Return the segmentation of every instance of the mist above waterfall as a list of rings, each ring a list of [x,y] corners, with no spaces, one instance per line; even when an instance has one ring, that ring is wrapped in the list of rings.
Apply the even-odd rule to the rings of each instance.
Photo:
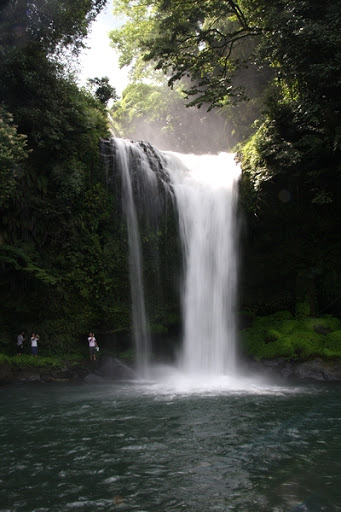
[[[177,113],[178,118],[176,129],[169,127],[169,129],[165,128],[163,123],[158,121],[150,121],[144,118],[137,119],[134,124],[134,129],[129,131],[129,138],[136,140],[147,140],[160,150],[165,151],[171,150],[184,153],[207,154],[215,154],[226,149],[228,139],[226,121],[219,113],[215,112],[197,111],[199,109],[193,108],[185,109],[184,113]]]
[[[162,85],[139,83],[128,85],[124,92],[121,100],[113,105],[111,113],[115,127],[115,133],[130,139],[148,141],[160,150],[165,151],[169,150],[185,153],[203,154],[208,153],[216,154],[221,151],[226,151],[230,144],[231,124],[227,120],[226,114],[216,109],[208,111],[209,105],[204,105],[199,109],[195,107],[186,107],[186,102],[179,90],[171,90],[166,83]]]

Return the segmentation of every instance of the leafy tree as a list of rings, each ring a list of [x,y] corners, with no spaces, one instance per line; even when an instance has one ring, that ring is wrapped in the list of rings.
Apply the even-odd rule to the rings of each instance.
[[[340,72],[341,19],[334,2],[321,2],[302,2],[294,4],[284,1],[278,1],[263,13],[263,22],[267,30],[261,46],[261,55],[271,61],[275,69],[277,78],[266,105],[266,118],[253,139],[245,149],[247,170],[264,169],[263,178],[270,179],[282,174],[284,179],[297,182],[298,178],[313,204],[326,204],[335,201],[336,185],[340,175],[340,122],[339,117],[341,84],[339,80]],[[249,157],[251,148],[256,159],[252,163]]]
[[[100,78],[97,77],[92,79],[87,79],[90,86],[94,91],[95,96],[102,104],[106,105],[110,99],[117,102],[118,97],[115,88],[110,85],[108,77],[104,77]]]
[[[273,70],[263,61],[260,65],[255,58],[255,53],[262,36],[261,20],[252,21],[247,10],[248,2],[198,2],[194,0],[185,3],[176,1],[164,2],[136,2],[122,1],[116,4],[116,12],[123,14],[128,21],[120,28],[111,33],[112,44],[119,50],[121,65],[133,64],[132,75],[136,82],[155,80],[155,73],[163,72],[167,77],[168,84],[178,95],[181,90],[182,104],[189,106],[203,106],[207,111],[219,106],[221,112],[215,116],[218,128],[215,132],[222,130],[225,134],[223,149],[234,147],[236,143],[246,139],[253,131],[253,123],[261,114],[263,103],[263,92],[273,75]],[[207,131],[201,123],[197,122],[193,125],[200,127],[202,133],[212,134],[211,126]],[[211,146],[211,151],[215,151],[216,146],[211,139]],[[180,138],[184,136],[179,128]],[[155,70],[153,75],[151,68]]]
[[[264,233],[258,240],[253,239],[252,245],[248,245],[248,258],[253,256],[258,262],[261,254],[267,254],[272,244],[273,256],[266,266],[276,272],[269,278],[273,281],[282,274],[283,290],[292,289],[288,304],[307,302],[313,314],[317,308],[335,307],[340,291],[337,283],[341,274],[339,249],[341,241],[339,236],[340,200],[339,187],[341,166],[340,135],[340,35],[341,21],[339,10],[334,2],[300,2],[295,4],[279,0],[263,11],[263,21],[266,31],[260,49],[260,55],[271,63],[276,75],[276,80],[266,103],[266,114],[256,133],[241,151],[244,170],[242,184],[243,198],[257,216],[249,216],[249,223],[257,233]],[[276,231],[276,243],[267,234]],[[286,227],[278,232],[278,224]],[[252,274],[252,264],[247,267]],[[274,261],[281,262],[278,267]]]
[[[58,103],[64,98],[62,93],[58,95],[60,79],[66,78],[65,68],[61,61],[65,52],[69,51],[77,53],[83,45],[83,39],[91,22],[104,4],[106,0],[46,1],[31,2],[26,0],[9,0],[0,7],[0,96],[5,106],[13,115],[20,132],[27,134],[29,147],[39,146],[43,131],[50,140],[57,140],[65,127],[61,120],[45,113],[60,109]],[[70,80],[66,79],[64,85]],[[44,125],[41,129],[40,122]]]
[[[78,340],[80,332],[101,324],[105,327],[104,319],[108,312],[109,299],[116,287],[117,300],[126,296],[125,284],[118,283],[114,269],[119,257],[112,264],[107,247],[119,253],[119,243],[114,233],[117,226],[112,221],[113,203],[109,192],[105,187],[105,176],[99,153],[99,138],[108,136],[108,125],[103,107],[90,93],[78,89],[72,76],[68,75],[62,60],[65,51],[79,51],[89,23],[105,1],[92,1],[30,2],[10,0],[0,7],[0,95],[5,107],[1,111],[1,143],[4,179],[11,178],[20,165],[20,180],[5,181],[8,187],[4,192],[6,201],[0,205],[0,290],[3,306],[0,316],[0,321],[3,334],[2,343],[9,342],[19,324],[29,329],[38,327],[46,350],[70,350]],[[6,111],[11,111],[15,125],[9,115]]]
[[[35,1],[29,0],[5,0],[0,7],[0,18],[1,30],[0,41],[3,46],[2,50],[3,54],[14,53],[24,50],[32,45],[39,45],[39,50],[50,56],[63,51],[68,48],[77,53],[84,45],[84,38],[87,34],[89,26],[106,3],[106,0],[39,0]]]
[[[128,20],[123,27],[111,33],[112,44],[121,52],[121,64],[126,65],[139,60],[140,52],[144,61],[151,61],[156,69],[160,69],[169,76],[168,85],[173,86],[180,78],[185,80],[184,89],[188,97],[193,97],[190,104],[216,106],[232,101],[238,101],[245,98],[244,86],[234,80],[237,71],[245,66],[246,62],[251,60],[254,47],[262,33],[262,26],[247,17],[242,9],[249,2],[235,2],[231,0],[220,2],[219,0],[199,2],[193,0],[185,3],[179,0],[137,1],[121,0],[116,6],[116,12],[124,15]],[[256,42],[250,46],[248,42],[244,44],[245,39],[253,38]]]

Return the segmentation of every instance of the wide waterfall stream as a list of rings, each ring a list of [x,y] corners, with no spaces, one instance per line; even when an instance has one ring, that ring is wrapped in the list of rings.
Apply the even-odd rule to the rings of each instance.
[[[239,169],[234,160],[234,155],[222,153],[218,156],[206,155],[197,156],[191,155],[171,155],[168,165],[179,214],[180,232],[185,258],[184,305],[183,309],[184,325],[184,345],[182,367],[185,374],[196,374],[200,378],[234,372],[236,368],[235,347],[236,342],[235,321],[235,304],[237,275],[236,260],[236,217],[235,213],[236,195],[236,181],[239,176]]]

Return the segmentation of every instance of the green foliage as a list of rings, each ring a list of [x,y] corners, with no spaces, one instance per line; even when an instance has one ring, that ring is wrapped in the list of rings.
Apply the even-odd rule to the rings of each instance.
[[[10,363],[12,367],[21,368],[28,368],[32,367],[39,368],[59,368],[63,367],[63,361],[60,359],[49,357],[44,357],[36,356],[38,357],[33,357],[29,355],[23,355],[19,357],[13,356],[15,357],[10,358]]]
[[[11,361],[12,360],[10,356],[6,355],[7,354],[0,353],[0,363],[1,367],[3,365],[7,365],[7,364],[9,365]]]
[[[28,155],[26,147],[26,135],[18,134],[17,127],[13,125],[13,116],[9,113],[0,105],[0,208],[9,199],[13,196],[15,189],[17,180],[21,172],[20,165],[22,162]]]
[[[341,357],[340,320],[329,315],[317,318],[307,318],[303,320],[294,317],[288,312],[280,312],[264,317],[256,317],[252,326],[242,331],[241,336],[243,347],[247,354],[256,359],[270,359],[281,357],[290,360],[298,359],[303,360],[313,356],[327,357],[331,356],[336,357]],[[321,330],[321,325],[325,328]]]
[[[88,79],[88,84],[89,82],[90,87],[94,92],[95,97],[101,102],[99,103],[106,105],[111,98],[115,102],[118,98],[115,88],[110,85],[108,77],[104,77],[100,78],[96,77],[92,79]]]
[[[270,63],[275,74],[275,79],[266,99],[264,118],[256,124],[257,131],[241,149],[240,154],[243,171],[241,186],[241,204],[247,217],[252,235],[244,240],[247,250],[245,283],[252,281],[260,296],[268,293],[270,303],[276,302],[279,286],[288,290],[288,303],[284,306],[294,310],[297,304],[307,303],[304,314],[315,314],[318,309],[340,315],[339,294],[336,290],[341,274],[339,218],[341,214],[339,189],[341,158],[338,135],[340,130],[340,103],[341,85],[339,80],[341,19],[335,3],[329,0],[321,5],[317,2],[276,2],[266,7],[262,1],[252,15],[258,18],[262,12],[262,25],[268,29],[260,41],[259,58]],[[257,265],[265,258],[268,272],[257,275]],[[307,276],[303,288],[299,283],[303,274]],[[276,289],[267,293],[272,283],[277,283]],[[245,297],[250,292],[245,286]]]
[[[310,312],[310,307],[309,303],[305,302],[300,302],[296,304],[295,312],[295,316],[298,318],[302,319],[308,316]]]
[[[30,45],[39,45],[46,55],[64,51],[66,47],[76,51],[84,46],[83,40],[86,35],[90,24],[106,3],[106,0],[61,0],[57,1],[43,0],[36,2],[24,0],[9,0],[2,2],[0,9],[2,29],[0,35],[0,42],[15,50],[21,50]]]
[[[327,334],[328,332],[337,331],[341,328],[341,320],[330,315],[325,315],[325,316],[318,318],[307,317],[302,320],[302,324],[306,330],[312,330],[321,331],[322,334]]]
[[[76,365],[83,361],[83,357],[79,354],[69,354],[67,358],[59,356],[49,357],[44,357],[40,356],[34,357],[24,354],[20,356],[10,356],[0,353],[0,365],[7,364],[13,368],[18,369],[36,368],[43,369],[59,369],[65,367],[65,365],[71,366]]]
[[[36,4],[11,0],[0,6],[0,95],[4,104],[0,113],[0,178],[2,187],[0,209],[0,290],[2,305],[0,321],[2,333],[1,344],[6,352],[13,353],[18,326],[30,332],[38,330],[41,337],[39,348],[44,355],[67,354],[82,347],[89,328],[105,327],[120,324],[119,305],[124,310],[129,288],[127,276],[126,247],[121,238],[121,222],[114,219],[114,199],[106,186],[105,170],[100,159],[99,139],[110,135],[104,106],[86,90],[80,90],[62,62],[63,53],[79,49],[90,22],[105,3],[101,0],[48,2],[44,0]],[[127,330],[127,322],[122,313],[122,323]]]
[[[336,330],[336,331],[328,333],[325,337],[324,350],[323,352],[325,356],[332,357],[339,357],[340,355],[341,339],[341,330]]]
[[[121,64],[125,65],[140,59],[151,62],[156,69],[161,70],[168,75],[168,84],[173,87],[178,80],[184,79],[184,89],[187,96],[192,98],[191,104],[200,106],[206,103],[212,106],[225,104],[231,101],[239,101],[245,97],[243,84],[234,81],[236,71],[244,67],[246,61],[250,59],[255,45],[243,44],[247,37],[256,40],[261,33],[260,27],[246,18],[239,5],[234,2],[206,1],[199,4],[195,1],[185,2],[159,0],[154,2],[120,0],[115,6],[116,13],[123,14],[127,20],[123,27],[112,32],[111,36],[113,45],[121,52]]]
[[[48,285],[53,285],[57,283],[57,278],[44,269],[37,266],[23,249],[10,246],[3,243],[0,247],[0,260],[3,266],[5,266],[9,269],[11,269],[25,273],[25,279],[31,279],[38,280]]]

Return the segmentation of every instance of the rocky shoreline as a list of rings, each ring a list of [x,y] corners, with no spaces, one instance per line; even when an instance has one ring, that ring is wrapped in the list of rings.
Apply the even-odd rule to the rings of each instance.
[[[67,364],[62,368],[30,367],[20,368],[11,366],[6,363],[0,366],[0,385],[32,383],[89,383],[94,384],[120,380],[131,380],[135,378],[134,370],[127,364],[112,356],[103,356],[100,360],[95,362],[87,361],[82,364],[75,365]],[[341,381],[341,360],[324,360],[320,358],[313,358],[307,361],[297,362],[288,361],[282,358],[259,361],[245,361],[243,367],[244,373],[263,375],[276,378],[302,380],[325,381]]]
[[[35,365],[31,367],[27,366],[20,367],[11,365],[7,363],[0,365],[0,385],[4,385],[26,383],[49,383],[53,382],[58,383],[81,383],[83,382],[98,383],[110,380],[125,380],[134,378],[134,371],[127,365],[118,359],[111,356],[105,356],[96,361],[86,361],[76,364],[66,362],[63,367],[55,368],[50,368],[45,365],[40,367]]]
[[[341,359],[324,360],[324,359],[317,357],[302,361],[288,361],[283,358],[277,358],[269,360],[255,361],[249,361],[246,365],[247,370],[253,372],[286,379],[312,380],[317,381],[341,381]]]

